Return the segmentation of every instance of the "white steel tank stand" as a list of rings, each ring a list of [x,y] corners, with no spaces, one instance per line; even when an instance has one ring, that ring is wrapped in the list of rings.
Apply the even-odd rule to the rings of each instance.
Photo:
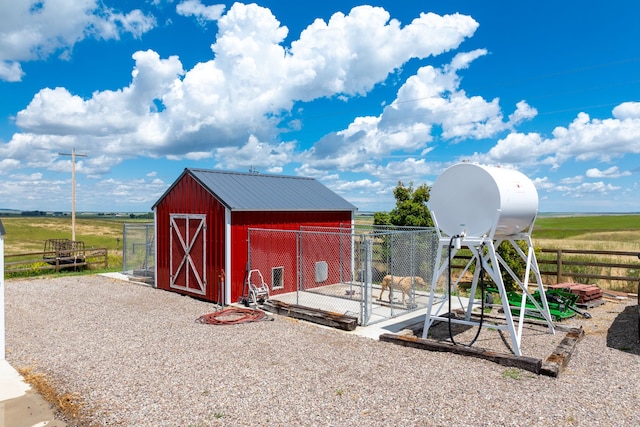
[[[472,296],[465,310],[465,320],[451,318],[449,313],[443,313],[445,306],[450,300],[462,277],[474,262],[479,262],[497,287],[506,319],[506,325],[489,325],[493,328],[508,330],[511,338],[514,354],[521,356],[520,344],[527,300],[531,302],[548,324],[550,333],[555,333],[530,236],[538,209],[538,196],[534,184],[525,176],[516,170],[468,163],[459,163],[443,171],[431,188],[430,197],[431,212],[438,235],[439,241],[423,332],[423,338],[427,337],[428,331],[435,320],[479,326],[479,322],[470,321],[481,268],[475,268],[471,291]],[[449,261],[463,246],[472,252],[471,259],[438,306],[434,306],[436,287],[441,277],[449,268]],[[509,241],[526,264],[523,278],[517,277],[495,250],[504,241]],[[522,298],[517,323],[513,319],[501,271],[501,265],[522,290]],[[538,291],[541,297],[542,307],[528,291],[530,273],[535,275]],[[527,248],[527,254],[518,246],[517,241],[525,241]]]
[[[434,321],[440,321],[509,331],[512,348],[515,355],[521,356],[520,346],[527,299],[534,305],[541,316],[546,320],[550,334],[554,334],[555,330],[550,313],[529,232],[502,238],[494,239],[493,235],[479,237],[455,236],[443,236],[437,225],[437,219],[432,214],[438,235],[439,241],[436,257],[438,264],[434,270],[425,320],[422,338],[426,338],[429,330]],[[481,269],[476,268],[473,277],[468,305],[463,308],[465,313],[464,320],[452,318],[447,309],[448,301],[457,290],[458,285],[465,272],[477,261],[481,262],[483,267],[498,289],[506,321],[504,325],[486,324],[471,320],[471,316],[474,305],[482,305],[475,297]],[[472,257],[457,278],[451,285],[451,290],[445,292],[444,298],[435,305],[435,299],[437,284],[441,277],[448,272],[449,262],[461,248],[468,248],[472,253]],[[511,243],[518,254],[526,263],[525,273],[522,278],[518,277],[495,250],[504,240]],[[522,298],[518,316],[516,322],[512,315],[501,270],[501,265],[515,281],[522,292]],[[528,289],[531,272],[535,275],[538,291],[541,296],[542,306],[539,305]],[[526,254],[517,243],[518,240],[525,241],[527,248]]]

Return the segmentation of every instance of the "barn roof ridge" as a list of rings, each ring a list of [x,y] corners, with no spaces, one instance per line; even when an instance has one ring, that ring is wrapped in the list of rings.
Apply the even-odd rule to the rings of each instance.
[[[186,174],[190,175],[193,179],[228,209],[235,211],[251,211],[255,210],[268,211],[356,211],[357,207],[321,183],[315,178],[281,175],[252,173],[194,168],[185,168],[180,176],[154,205],[154,209],[158,204]]]
[[[315,178],[309,177],[290,175],[282,175],[266,173],[256,172],[247,172],[226,170],[222,170],[201,168],[185,168],[185,170],[197,172],[220,174],[240,175],[245,176],[257,176],[273,178],[301,179],[302,180],[316,180]]]

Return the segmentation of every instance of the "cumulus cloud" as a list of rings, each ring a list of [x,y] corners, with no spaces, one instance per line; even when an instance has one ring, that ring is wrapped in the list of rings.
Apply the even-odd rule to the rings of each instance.
[[[549,178],[545,176],[546,177],[537,177],[533,179],[532,180],[536,189],[541,190],[549,190],[553,189],[554,185],[554,184]]]
[[[191,16],[195,17],[199,24],[204,25],[208,22],[218,20],[222,15],[225,9],[225,4],[220,4],[207,6],[203,4],[198,0],[184,0],[176,6],[176,11],[179,15],[186,16]]]
[[[606,183],[602,181],[592,182],[584,182],[584,177],[580,176],[574,176],[561,179],[556,183],[548,177],[536,178],[532,180],[537,190],[549,193],[554,192],[561,193],[566,199],[579,199],[596,195],[599,197],[610,194],[621,189],[621,187]]]
[[[617,166],[613,166],[605,170],[600,170],[597,168],[591,168],[587,170],[585,175],[589,178],[618,178],[631,175],[631,172],[627,171],[620,171]]]
[[[613,117],[620,120],[631,119],[640,119],[640,102],[625,102],[613,108]]]
[[[362,6],[353,9],[348,15],[335,13],[328,22],[318,19],[301,33],[299,40],[292,42],[290,50],[293,59],[289,63],[289,76],[293,78],[291,84],[295,99],[308,100],[340,93],[351,95],[367,93],[374,85],[383,80],[410,58],[426,58],[458,47],[464,39],[473,35],[478,26],[477,22],[470,17],[458,14],[441,16],[432,13],[422,14],[403,28],[396,19],[391,19],[387,11],[378,7]]]
[[[125,159],[141,156],[179,160],[208,160],[213,167],[281,172],[285,166],[297,166],[296,173],[323,179],[337,191],[349,192],[352,201],[366,201],[391,191],[398,179],[431,177],[444,167],[429,157],[433,150],[452,144],[477,144],[477,153],[466,158],[483,163],[558,168],[566,162],[595,159],[604,163],[640,150],[640,102],[627,102],[614,107],[611,118],[599,119],[580,112],[567,126],[559,126],[550,134],[517,132],[515,128],[539,113],[524,100],[504,111],[499,98],[485,98],[463,90],[460,74],[489,54],[485,48],[452,54],[448,63],[439,67],[419,61],[457,49],[479,26],[470,16],[423,14],[403,25],[381,7],[362,6],[311,22],[296,38],[266,7],[236,3],[225,11],[223,5],[205,6],[201,0],[175,1],[177,13],[204,23],[215,20],[218,32],[211,42],[211,55],[186,70],[178,56],[163,56],[152,50],[133,52],[131,81],[121,87],[96,91],[84,97],[65,87],[42,88],[14,118],[20,131],[0,147],[0,174],[7,176],[21,168],[29,167],[68,172],[70,164],[56,153],[74,148],[92,156],[77,163],[78,172],[97,178]],[[136,10],[124,13],[107,8],[96,0],[44,0],[25,12],[20,25],[13,25],[10,8],[0,3],[0,79],[18,81],[23,77],[22,62],[56,55],[69,56],[75,44],[87,37],[114,39],[126,33],[138,38],[155,25],[154,19]],[[367,95],[381,85],[397,85],[395,99],[385,101],[379,111],[358,117],[342,128],[318,137],[311,148],[301,153],[297,141],[284,139],[288,133],[308,127],[303,113],[306,102],[323,99],[347,101]],[[616,168],[592,169],[554,184],[550,177],[536,178],[536,188],[573,194],[612,191],[613,185],[587,181],[623,177],[630,173]],[[36,24],[44,18],[54,23],[43,30],[22,33],[24,24]],[[133,197],[123,182],[104,182],[118,187],[117,197]],[[419,69],[407,77],[402,67],[415,58]],[[341,172],[368,174],[368,178],[341,179]],[[153,189],[154,177],[149,175],[140,185]],[[37,182],[36,176],[19,176],[20,182]]]
[[[142,13],[138,8],[125,13],[120,12],[106,6],[97,0],[42,0],[38,2],[19,1],[15,2],[0,2],[0,80],[12,82],[20,81],[24,75],[21,62],[44,59],[56,53],[63,58],[68,58],[75,44],[89,37],[104,39],[118,39],[122,33],[128,33],[135,37],[139,37],[155,26],[155,19]]]
[[[19,82],[25,74],[22,68],[20,63],[8,60],[2,60],[0,63],[0,79],[9,82]]]
[[[600,182],[588,183],[583,183],[577,186],[571,188],[566,191],[566,195],[572,195],[577,197],[581,197],[585,195],[593,195],[593,193],[597,193],[602,195],[611,193],[620,189],[621,187],[616,186],[599,181]]]
[[[20,128],[35,135],[47,135],[51,137],[46,143],[57,142],[56,146],[64,146],[71,135],[74,140],[80,136],[97,145],[101,142],[106,143],[105,150],[111,153],[127,153],[132,149],[128,144],[135,138],[136,150],[144,149],[159,140],[165,140],[166,128],[152,111],[155,107],[154,100],[161,99],[183,73],[181,64],[177,57],[162,59],[153,51],[139,52],[133,55],[136,65],[132,73],[133,78],[131,85],[121,90],[96,92],[92,98],[86,100],[72,94],[66,88],[44,89],[37,93],[27,107],[17,114],[16,123]],[[33,140],[30,144],[39,146],[38,141]],[[148,118],[141,122],[140,117]],[[130,138],[122,138],[128,134]]]
[[[290,116],[294,103],[324,97],[364,95],[412,58],[424,58],[456,48],[464,39],[472,35],[479,24],[468,16],[423,14],[403,27],[382,8],[367,6],[355,7],[349,14],[335,13],[328,22],[317,19],[287,48],[282,45],[289,32],[268,9],[252,4],[235,3],[218,21],[218,33],[211,47],[214,57],[185,71],[178,57],[161,58],[155,51],[140,51],[132,55],[135,63],[130,84],[122,89],[95,91],[90,98],[83,98],[62,87],[42,89],[16,117],[16,124],[22,131],[0,150],[0,154],[5,154],[19,146],[45,151],[83,147],[115,160],[139,155],[164,156],[171,158],[204,158],[211,152],[228,167],[258,165],[275,170],[293,158],[294,143],[274,142],[289,118],[296,126],[298,119]],[[371,152],[384,152],[383,143],[414,150],[430,133],[430,123],[395,122],[383,117],[359,119],[337,139],[349,137],[356,141],[363,130],[369,126],[375,141],[366,148]],[[196,10],[199,3],[182,2],[183,13]],[[329,138],[317,148],[331,150]],[[457,69],[472,60],[459,57]],[[412,132],[400,131],[399,126],[406,126]],[[384,119],[383,130],[377,129],[378,123]],[[478,52],[467,55],[473,58],[484,53]]]
[[[264,142],[258,140],[255,136],[250,136],[246,144],[240,147],[224,147],[216,149],[216,157],[220,159],[224,159],[224,163],[220,163],[215,166],[221,168],[226,167],[246,169],[252,167],[265,169],[271,171],[278,170],[282,170],[282,166],[292,161],[295,147],[295,143],[289,142],[290,143],[283,142],[276,144],[271,144]]]
[[[516,104],[516,111],[509,116],[509,123],[512,128],[524,121],[532,119],[538,115],[537,109],[529,105],[526,101],[522,100]]]
[[[545,164],[557,167],[570,159],[574,159],[578,161],[595,160],[605,162],[631,154],[640,154],[640,140],[637,136],[640,132],[640,114],[636,114],[637,108],[634,103],[624,103],[614,108],[613,113],[614,118],[604,119],[591,118],[587,113],[580,113],[567,127],[559,126],[554,129],[550,137],[545,137],[537,133],[512,133],[502,139],[481,158],[482,161],[493,163]]]
[[[497,98],[490,101],[478,96],[468,96],[460,87],[460,79],[456,71],[468,68],[472,61],[487,54],[485,48],[456,54],[450,63],[441,68],[430,66],[422,67],[401,86],[395,100],[385,108],[379,117],[357,117],[347,129],[325,136],[301,157],[315,168],[336,168],[341,171],[361,168],[373,160],[377,161],[398,152],[427,154],[431,149],[428,144],[433,140],[435,125],[440,129],[439,137],[454,143],[466,139],[479,139],[488,138],[512,128],[517,124],[536,115],[536,110],[523,101],[518,102],[515,112],[505,121]]]
[[[420,158],[410,157],[400,161],[393,160],[383,165],[381,164],[370,167],[367,171],[369,173],[373,176],[392,182],[396,182],[402,180],[406,180],[406,177],[419,177],[433,175],[439,170],[439,165],[432,162],[428,162],[425,158]]]

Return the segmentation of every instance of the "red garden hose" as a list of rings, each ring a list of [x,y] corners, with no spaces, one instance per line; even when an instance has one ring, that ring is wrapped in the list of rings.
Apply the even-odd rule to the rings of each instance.
[[[266,313],[260,310],[248,308],[234,307],[229,307],[222,310],[203,315],[198,318],[196,322],[204,324],[225,325],[238,324],[266,320]]]

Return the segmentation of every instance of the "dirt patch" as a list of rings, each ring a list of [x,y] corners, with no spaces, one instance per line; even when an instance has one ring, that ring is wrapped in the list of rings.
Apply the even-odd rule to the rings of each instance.
[[[25,382],[31,385],[37,395],[41,397],[48,407],[50,405],[65,418],[76,421],[80,419],[80,415],[82,410],[82,404],[79,396],[69,393],[60,393],[56,388],[49,380],[45,374],[36,371],[31,367],[18,368],[18,371],[22,376]],[[55,426],[67,424],[52,424]],[[32,394],[31,399],[36,399]],[[44,406],[39,403],[38,407]]]

